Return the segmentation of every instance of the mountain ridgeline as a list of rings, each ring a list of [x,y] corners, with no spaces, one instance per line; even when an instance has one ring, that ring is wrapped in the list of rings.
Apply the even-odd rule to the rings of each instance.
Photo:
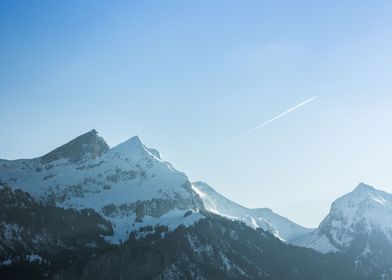
[[[31,159],[11,160],[0,160],[0,279],[335,279],[392,279],[392,195],[362,183],[351,192],[333,202],[329,213],[316,229],[305,228],[265,208],[249,209],[231,201],[203,182],[190,182],[187,176],[162,159],[158,151],[147,147],[135,136],[111,149],[105,141],[95,130],[91,130],[41,157]]]

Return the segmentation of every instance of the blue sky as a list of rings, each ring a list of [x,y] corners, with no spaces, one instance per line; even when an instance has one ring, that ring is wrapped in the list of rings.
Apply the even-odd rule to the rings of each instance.
[[[388,1],[17,1],[5,0],[0,2],[0,158],[14,159],[38,156],[93,128],[113,146],[137,134],[146,145],[158,148],[166,159],[188,174],[191,180],[203,180],[230,198],[249,207],[267,207],[306,226],[316,226],[327,213],[331,202],[338,196],[351,190],[362,181],[392,193],[392,94],[392,16],[392,2]],[[224,146],[226,142],[313,96],[317,99],[233,144]]]

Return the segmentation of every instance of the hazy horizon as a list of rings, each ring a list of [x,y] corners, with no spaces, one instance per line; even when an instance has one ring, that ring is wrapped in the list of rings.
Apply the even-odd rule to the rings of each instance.
[[[362,182],[392,193],[392,135],[391,98],[392,34],[392,2],[384,1],[362,3],[331,1],[327,3],[249,1],[241,3],[235,1],[161,2],[140,3],[92,1],[69,1],[59,2],[1,1],[0,6],[0,125],[3,131],[0,140],[0,159],[35,158],[92,129],[96,129],[111,147],[137,134],[145,145],[158,149],[164,158],[193,181],[204,181],[232,200],[249,208],[266,207],[304,226],[316,227],[326,215],[333,201]],[[316,96],[314,100],[295,110],[289,110]],[[229,145],[224,144],[246,133],[246,137],[242,137]],[[283,117],[275,118],[288,111]]]

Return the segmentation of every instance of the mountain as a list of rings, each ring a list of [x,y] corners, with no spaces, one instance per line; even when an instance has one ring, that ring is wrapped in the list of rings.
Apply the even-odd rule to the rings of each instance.
[[[130,233],[129,237],[124,243],[109,245],[103,237],[112,234],[112,225],[93,209],[74,210],[66,209],[35,200],[31,195],[20,190],[15,190],[2,183],[0,189],[0,234],[0,279],[179,279],[336,279],[354,279],[353,269],[347,269],[348,261],[338,256],[326,256],[308,249],[286,245],[272,235],[259,229],[255,230],[243,223],[220,217],[202,209],[203,218],[188,226],[181,225],[174,229],[160,225],[148,225]]]
[[[329,213],[315,231],[304,236],[298,238],[292,242],[297,245],[314,249],[324,253],[333,252],[345,253],[351,256],[359,270],[364,274],[368,274],[376,267],[385,267],[385,269],[392,267],[392,195],[368,185],[361,183],[351,192],[339,198],[333,202]]]
[[[292,240],[311,232],[312,230],[303,227],[275,213],[270,208],[264,208],[250,209],[240,205],[224,197],[207,184],[202,182],[195,182],[191,185],[203,202],[205,209],[211,212],[227,218],[244,222],[249,226],[255,229],[260,228],[269,232],[282,241],[289,242]]]
[[[383,191],[378,190],[371,186],[361,183],[350,193],[345,195],[333,202],[330,212],[320,225],[319,229],[329,238],[333,245],[342,250],[348,249],[359,235],[365,235],[369,236],[373,234],[377,234],[381,235],[388,241],[392,243],[392,195]]]
[[[95,130],[91,130],[39,158],[14,160],[0,160],[0,279],[285,279],[392,279],[391,195],[361,183],[353,192],[338,199],[333,203],[329,214],[317,229],[306,229],[278,215],[268,208],[248,209],[226,198],[205,183],[199,182],[191,183],[187,176],[162,159],[158,151],[147,147],[135,136],[111,149]]]
[[[34,198],[62,208],[83,209],[90,208],[99,213],[113,224],[114,234],[107,237],[110,242],[114,243],[127,240],[128,233],[146,225],[164,224],[174,228],[181,224],[190,224],[203,217],[198,211],[204,206],[197,194],[192,190],[192,186],[185,174],[174,169],[171,164],[161,159],[158,152],[143,145],[137,135],[111,149],[95,130],[92,130],[39,158],[15,160],[0,160],[0,181],[7,183],[10,187],[28,192]]]

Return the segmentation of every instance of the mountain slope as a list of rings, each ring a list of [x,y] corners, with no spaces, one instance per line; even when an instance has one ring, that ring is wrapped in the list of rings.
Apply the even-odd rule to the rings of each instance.
[[[76,260],[80,261],[90,259],[93,254],[97,253],[109,246],[102,236],[113,234],[112,225],[92,209],[84,209],[80,211],[72,209],[65,209],[35,201],[28,193],[18,190],[14,190],[0,182],[0,279],[43,279],[44,275],[48,276],[51,272],[67,267],[69,263]]]
[[[366,272],[362,264],[358,270],[358,263],[354,261],[350,253],[338,254],[322,254],[303,248],[287,245],[260,229],[255,230],[243,223],[220,217],[209,212],[202,212],[203,218],[187,226],[181,225],[173,229],[159,225],[142,227],[136,232],[132,232],[129,239],[123,244],[114,246],[107,245],[101,235],[111,235],[111,226],[91,208],[79,211],[60,208],[36,201],[27,193],[3,185],[0,189],[0,215],[2,223],[0,231],[3,235],[0,241],[0,279],[133,279],[332,279],[336,280],[363,279],[392,279],[392,271],[388,265],[369,266]],[[146,233],[143,237],[139,238],[139,233]],[[14,236],[11,239],[3,234]]]
[[[211,187],[205,183],[201,182],[193,182],[192,187],[202,199],[205,209],[213,213],[232,219],[242,221],[253,228],[260,228],[271,233],[276,237],[283,241],[290,241],[306,234],[312,231],[312,230],[303,227],[275,213],[270,208],[264,208],[250,209],[242,206],[226,198],[217,192]]]
[[[137,136],[133,137],[111,149],[94,129],[86,134],[80,136],[40,158],[10,161],[6,160],[0,160],[0,179],[14,188],[18,188],[31,194],[34,198],[60,207],[78,209],[91,208],[100,213],[113,223],[115,233],[110,242],[118,242],[127,238],[127,233],[146,225],[161,223],[170,225],[174,228],[182,223],[192,223],[203,216],[196,212],[203,207],[201,201],[197,195],[192,189],[189,181],[185,174],[176,170],[168,163],[162,160],[156,150],[145,147]],[[184,217],[186,211],[192,211],[190,216]]]
[[[348,261],[341,256],[335,255],[324,255],[308,249],[286,245],[271,235],[260,230],[255,230],[238,221],[234,221],[206,212],[206,218],[201,220],[189,227],[179,227],[171,232],[165,227],[155,228],[154,233],[149,235],[142,239],[131,238],[116,250],[105,253],[89,261],[78,274],[72,270],[61,272],[54,278],[58,280],[67,279],[99,280],[104,279],[222,279],[299,279],[324,279],[343,280],[356,279],[353,270]]]

